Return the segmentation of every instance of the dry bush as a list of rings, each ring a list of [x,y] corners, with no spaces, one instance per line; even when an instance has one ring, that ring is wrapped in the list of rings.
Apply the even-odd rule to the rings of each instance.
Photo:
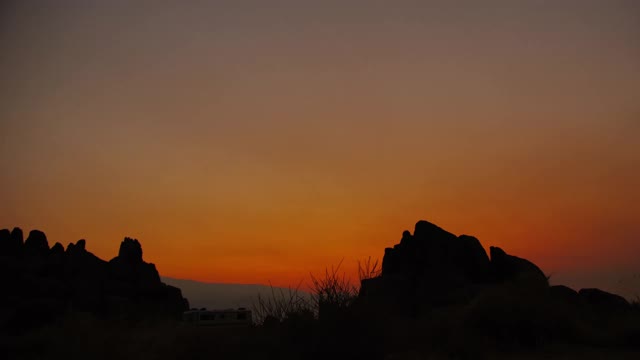
[[[372,258],[369,256],[366,260],[362,261],[358,261],[358,274],[360,282],[370,279],[375,278],[381,275],[382,269],[378,259],[372,262]]]
[[[276,321],[280,323],[289,318],[293,317],[297,317],[302,315],[307,316],[315,313],[312,301],[309,295],[300,290],[300,284],[294,288],[289,287],[286,290],[282,288],[274,288],[270,283],[271,293],[269,296],[263,296],[259,294],[252,305],[253,319],[256,325],[262,325],[266,322],[271,322]]]
[[[317,309],[319,318],[330,316],[338,312],[344,312],[351,306],[357,297],[359,289],[351,283],[344,272],[340,272],[340,268],[342,264],[342,259],[336,267],[332,266],[331,269],[326,268],[323,277],[317,277],[310,273],[311,280],[312,296],[314,307]]]

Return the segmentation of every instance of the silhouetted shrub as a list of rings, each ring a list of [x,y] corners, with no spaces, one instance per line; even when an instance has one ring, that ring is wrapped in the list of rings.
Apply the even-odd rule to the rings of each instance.
[[[316,310],[309,295],[301,291],[300,284],[296,287],[287,289],[270,287],[271,291],[270,296],[263,296],[259,294],[252,304],[253,320],[255,324],[272,327],[281,323],[290,318],[314,318]]]
[[[366,260],[362,261],[358,261],[358,275],[360,283],[364,280],[375,278],[381,275],[382,271],[382,268],[380,264],[378,259],[372,262],[372,258],[369,256]]]
[[[325,269],[324,277],[318,277],[311,274],[312,288],[312,298],[313,304],[318,312],[318,317],[322,320],[343,316],[357,298],[359,289],[351,283],[344,272],[340,273],[340,268],[342,264],[342,259],[337,266]]]

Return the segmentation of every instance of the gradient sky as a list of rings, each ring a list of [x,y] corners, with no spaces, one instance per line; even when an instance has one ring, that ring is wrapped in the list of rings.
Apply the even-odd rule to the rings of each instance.
[[[87,239],[88,249],[105,260],[115,256],[124,235],[140,239],[146,260],[155,263],[162,275],[216,282],[292,284],[343,259],[345,271],[354,271],[357,259],[378,258],[420,219],[429,220],[454,233],[476,235],[487,248],[493,244],[536,263],[556,282],[640,294],[640,65],[640,1],[186,1],[77,1],[3,1],[0,19],[0,226],[45,230],[51,244]]]

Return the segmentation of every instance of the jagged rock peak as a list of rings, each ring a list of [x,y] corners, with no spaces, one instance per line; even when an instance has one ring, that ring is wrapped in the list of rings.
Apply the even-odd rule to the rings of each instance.
[[[28,237],[24,243],[24,247],[28,254],[46,254],[50,250],[46,236],[43,231],[35,230],[31,230]]]
[[[127,237],[125,237],[120,246],[118,257],[126,261],[133,262],[142,262],[142,248],[138,240]]]
[[[465,283],[486,281],[489,274],[489,260],[483,247],[476,238],[465,235],[458,237],[434,224],[423,220],[416,222],[414,235],[405,230],[399,243],[392,248],[385,249],[385,254],[382,265],[382,276],[396,274],[403,277],[427,284],[432,283],[433,278],[445,278],[450,277],[451,283],[458,282]]]
[[[400,243],[402,245],[406,245],[411,243],[413,239],[413,235],[407,230],[405,230],[402,235],[402,237]]]
[[[532,262],[506,253],[505,251],[498,247],[490,247],[491,266],[494,275],[498,281],[524,281],[544,287],[548,286],[548,279],[542,270]]]
[[[68,254],[73,254],[82,253],[86,252],[86,241],[83,239],[79,239],[75,244],[73,243],[69,243],[67,247],[66,252]]]
[[[11,232],[7,229],[2,229],[0,232],[0,255],[12,255],[16,253],[21,249],[22,243],[17,241],[11,237]]]
[[[11,238],[15,241],[20,243],[21,246],[24,242],[23,232],[21,228],[17,227],[13,227],[15,228],[11,231]]]
[[[64,254],[65,250],[62,244],[58,242],[56,242],[52,248],[51,246],[51,251],[50,249],[51,254],[55,255],[58,254]]]
[[[434,224],[424,220],[421,220],[416,223],[414,231],[413,237],[422,239],[426,239],[446,237],[450,238],[455,236]]]
[[[142,262],[142,250],[138,240],[127,238],[121,243],[119,256],[108,263],[86,250],[86,241],[82,239],[68,245],[66,252],[62,244],[56,242],[50,249],[46,236],[43,232],[36,230],[30,232],[26,242],[21,243],[22,233],[19,229],[12,232],[6,229],[0,231],[0,269],[12,271],[3,273],[10,281],[3,282],[3,291],[13,296],[3,298],[0,305],[20,306],[31,314],[36,307],[39,320],[34,320],[33,324],[40,325],[59,316],[64,316],[69,311],[86,312],[101,316],[114,316],[119,319],[131,315],[155,318],[162,316],[178,317],[188,306],[187,300],[183,298],[180,289],[162,283],[158,272],[154,265]],[[16,313],[15,320],[23,320],[21,314]],[[4,326],[4,315],[0,325]]]

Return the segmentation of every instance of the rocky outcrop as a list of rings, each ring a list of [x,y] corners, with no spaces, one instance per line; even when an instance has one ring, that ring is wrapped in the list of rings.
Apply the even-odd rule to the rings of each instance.
[[[414,313],[424,306],[436,306],[464,302],[474,295],[481,286],[492,281],[490,262],[485,250],[477,239],[471,236],[463,235],[458,237],[427,221],[419,221],[415,226],[414,234],[404,231],[399,244],[385,250],[382,267],[382,273],[379,277],[364,281],[361,285],[361,297],[365,297],[369,300],[389,303]]]
[[[498,247],[490,247],[492,276],[494,280],[500,282],[515,282],[534,287],[548,287],[548,280],[544,273],[534,264],[527,260],[508,254]]]
[[[3,229],[1,230],[0,231],[0,255],[7,255],[13,253],[12,248],[13,248],[11,235],[8,229]]]
[[[126,262],[135,263],[142,262],[142,249],[140,244],[137,239],[133,239],[126,237],[120,246],[119,251],[118,258]]]
[[[156,286],[161,283],[159,274],[154,264],[144,262],[142,258],[142,249],[137,239],[125,238],[120,246],[119,255],[111,260],[109,263],[110,276],[116,280],[133,286],[142,287]]]
[[[580,301],[579,297],[578,292],[566,286],[562,285],[554,285],[549,288],[549,293],[552,299],[556,300],[558,302],[574,306],[579,305]]]
[[[50,251],[51,255],[63,255],[65,251],[63,245],[58,242],[56,242]]]
[[[624,298],[618,295],[607,292],[599,289],[591,288],[581,289],[578,293],[580,300],[586,305],[599,312],[609,313],[616,312],[623,312],[629,310],[631,307],[630,303]]]
[[[45,255],[49,252],[49,247],[48,242],[46,236],[42,231],[36,230],[32,230],[24,243],[24,248],[25,254],[30,255]]]
[[[11,231],[11,237],[15,243],[20,243],[18,244],[22,245],[24,241],[23,234],[22,230],[20,228],[16,227]]]
[[[416,224],[413,236],[409,231],[405,231],[399,244],[385,250],[382,267],[382,276],[391,276],[396,275],[420,282],[424,280],[463,283],[480,283],[488,280],[489,270],[489,259],[484,249],[476,238],[465,235],[458,237],[426,221],[421,221]]]
[[[145,306],[140,310],[161,309],[159,311],[180,312],[189,307],[187,300],[166,302],[165,299],[176,299],[181,298],[179,289],[162,283],[158,272],[154,264],[144,262],[142,256],[142,249],[137,239],[125,238],[120,247],[119,255],[108,262],[109,293],[113,295],[112,301],[122,303],[123,298],[128,299],[135,306]]]
[[[414,232],[404,231],[399,243],[385,250],[381,276],[362,280],[358,302],[376,307],[383,306],[393,308],[394,312],[414,316],[434,307],[467,304],[481,294],[498,290],[507,293],[517,291],[520,296],[529,296],[553,299],[557,303],[562,303],[571,306],[581,306],[585,304],[592,308],[607,311],[623,311],[630,306],[624,298],[595,289],[583,289],[579,293],[565,286],[549,286],[548,278],[540,268],[528,260],[511,255],[497,247],[490,247],[490,259],[478,239],[467,235],[456,236],[427,221],[419,221],[415,226]]]
[[[34,323],[70,312],[88,312],[98,316],[124,318],[161,317],[177,317],[188,308],[188,301],[182,297],[180,289],[162,283],[154,264],[144,262],[142,258],[142,248],[138,240],[127,238],[122,242],[118,256],[107,262],[86,250],[86,243],[84,239],[69,244],[66,249],[58,242],[50,250],[45,234],[37,230],[32,230],[24,244],[20,241],[22,232],[17,228],[11,233],[7,230],[0,230],[0,280],[3,284],[3,293],[7,295],[0,298],[0,309],[9,323],[13,320],[21,324],[30,323],[22,318],[36,312],[32,309],[37,306],[38,319],[33,319]]]

